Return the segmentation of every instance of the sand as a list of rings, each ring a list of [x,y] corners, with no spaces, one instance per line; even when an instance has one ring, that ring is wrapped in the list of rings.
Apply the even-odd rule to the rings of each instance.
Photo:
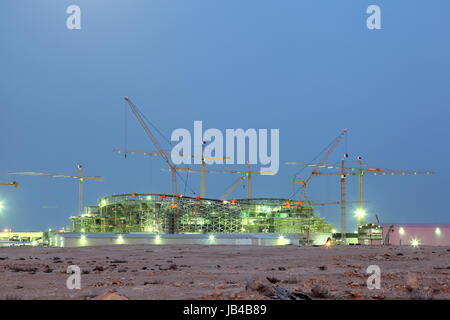
[[[299,247],[291,246],[264,247],[260,246],[140,245],[124,245],[72,248],[18,247],[0,248],[0,299],[93,299],[108,292],[115,292],[118,296],[135,299],[272,299],[259,292],[245,289],[248,279],[253,278],[258,281],[308,295],[316,299],[450,299],[450,247],[370,246]],[[69,276],[66,269],[70,265],[78,265],[81,270],[81,289],[69,290],[65,284]],[[381,272],[381,288],[370,290],[366,285],[369,275],[365,272],[369,265],[379,265]]]

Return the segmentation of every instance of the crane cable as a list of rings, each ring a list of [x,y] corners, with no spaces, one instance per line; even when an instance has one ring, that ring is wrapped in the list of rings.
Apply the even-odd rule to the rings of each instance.
[[[295,176],[294,177],[292,182],[293,184],[293,192],[290,198],[291,199],[293,199],[301,189],[301,187],[296,190],[295,189],[296,183],[295,185],[296,176],[298,175],[306,169],[306,166],[305,166],[293,175]],[[310,163],[314,163],[316,159],[320,157],[323,153],[327,151],[339,137],[340,135],[339,136],[335,138],[318,154],[310,161]],[[345,136],[346,142],[346,146],[345,148],[347,149],[347,136]],[[345,150],[346,153],[348,151],[346,150]]]
[[[146,122],[153,127],[166,142],[172,147],[174,147],[173,146],[170,140],[166,138],[166,136],[154,125],[136,105],[134,105],[134,106],[139,113]],[[190,189],[193,195],[194,195],[198,194],[188,185],[187,179],[188,177],[188,175],[186,179],[184,178],[176,171],[176,175],[180,178],[181,182],[182,180],[185,184],[185,188],[184,192],[186,189],[186,187]],[[188,169],[190,169],[190,165],[188,165]]]

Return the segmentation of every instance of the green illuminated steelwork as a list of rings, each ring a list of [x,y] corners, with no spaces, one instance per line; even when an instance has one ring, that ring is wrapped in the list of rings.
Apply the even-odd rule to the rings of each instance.
[[[172,208],[173,203],[171,195],[147,194],[123,194],[104,197],[98,201],[98,206],[87,207],[84,214],[80,217],[71,217],[72,223],[72,232],[107,232],[126,233],[133,232],[172,233],[176,230],[180,233],[307,233],[310,226],[310,232],[331,232],[332,226],[325,222],[323,218],[315,217],[312,207],[286,206],[287,199],[242,199],[231,202],[212,199],[204,199],[200,201],[195,198],[187,197],[178,198],[177,219]]]

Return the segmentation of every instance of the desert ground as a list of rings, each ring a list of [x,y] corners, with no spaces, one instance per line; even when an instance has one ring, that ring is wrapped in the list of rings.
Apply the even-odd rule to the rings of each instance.
[[[277,287],[304,294],[314,299],[450,299],[450,247],[372,246],[356,246],[308,247],[286,246],[267,247],[259,246],[143,245],[124,245],[70,248],[24,247],[0,247],[0,299],[102,299],[112,293],[115,298],[131,299],[274,299],[267,294],[267,288]],[[68,290],[66,283],[69,276],[67,269],[69,265],[78,265],[81,270],[81,289]],[[369,290],[366,283],[369,276],[366,272],[368,265],[378,265],[381,271],[381,288]],[[253,280],[257,285],[246,285]]]

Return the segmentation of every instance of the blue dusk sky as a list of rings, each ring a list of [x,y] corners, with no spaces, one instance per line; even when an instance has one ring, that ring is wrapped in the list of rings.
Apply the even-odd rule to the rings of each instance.
[[[85,182],[84,205],[93,205],[103,196],[122,193],[171,193],[171,174],[160,169],[168,167],[161,158],[112,153],[113,148],[156,150],[127,107],[124,96],[129,96],[151,122],[167,137],[177,128],[193,129],[194,120],[202,120],[204,128],[280,129],[280,170],[276,176],[254,176],[253,197],[300,198],[299,184],[293,196],[293,175],[302,168],[281,164],[286,161],[310,162],[347,127],[348,133],[326,163],[337,165],[345,152],[351,161],[361,155],[368,166],[393,169],[431,169],[437,172],[433,175],[365,177],[364,194],[369,220],[374,221],[376,213],[382,222],[412,222],[449,223],[450,173],[449,163],[450,115],[450,59],[449,24],[450,0],[383,1],[379,0],[244,0],[57,0],[0,0],[0,181],[20,181],[20,188],[1,187],[0,226],[22,231],[69,226],[69,216],[77,214],[78,183],[71,179],[7,175],[13,171],[36,171],[77,174],[76,165],[82,163],[85,174],[105,177],[105,182]],[[339,176],[313,177],[308,190],[309,199],[319,202],[339,201]],[[219,198],[240,175],[207,174],[206,196]],[[73,3],[81,8],[81,30],[68,30],[66,8]],[[381,30],[368,30],[366,7],[374,4],[381,8]],[[340,229],[340,210],[337,206],[318,207],[316,213]],[[186,195],[200,192],[200,175],[189,174]],[[358,181],[349,177],[347,185],[347,201],[358,200]],[[354,204],[348,206],[348,230],[355,230]],[[231,196],[238,199],[246,196],[245,185],[240,185]],[[213,166],[224,169],[245,169],[245,166]],[[164,149],[170,149],[168,143],[158,135]],[[312,170],[306,168],[300,174],[306,178]]]

